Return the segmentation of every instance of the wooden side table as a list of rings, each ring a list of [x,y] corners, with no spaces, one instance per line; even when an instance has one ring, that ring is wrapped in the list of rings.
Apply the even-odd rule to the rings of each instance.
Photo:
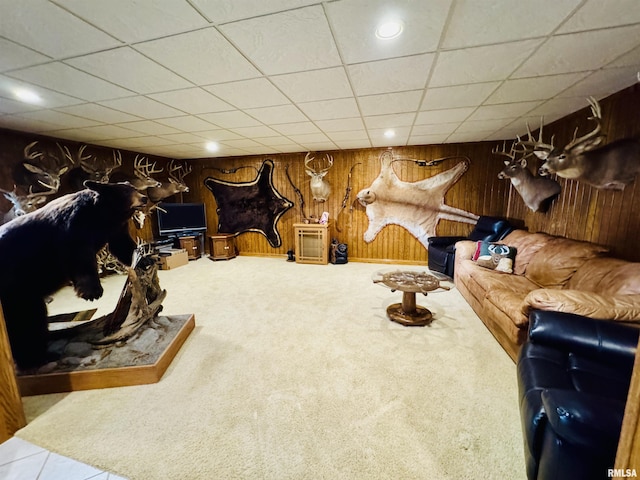
[[[189,260],[194,260],[200,258],[201,254],[200,236],[185,236],[183,237],[179,237],[180,248],[186,250]]]
[[[220,233],[213,235],[209,235],[210,260],[215,260],[223,259],[227,260],[237,257],[237,248],[235,242],[235,235],[231,234]]]
[[[329,252],[329,224],[311,224],[297,223],[293,225],[295,238],[295,254],[297,263],[316,264],[327,264]]]

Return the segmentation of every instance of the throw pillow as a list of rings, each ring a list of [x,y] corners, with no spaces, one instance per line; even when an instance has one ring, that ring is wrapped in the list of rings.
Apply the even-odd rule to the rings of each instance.
[[[515,261],[516,249],[512,247],[502,244],[483,241],[477,242],[476,250],[473,257],[478,265],[487,268],[507,273],[513,273],[513,266]]]

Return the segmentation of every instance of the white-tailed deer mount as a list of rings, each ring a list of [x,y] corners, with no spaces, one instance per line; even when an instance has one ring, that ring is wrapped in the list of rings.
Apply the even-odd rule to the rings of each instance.
[[[305,172],[311,177],[310,186],[312,195],[315,201],[320,202],[325,202],[327,199],[331,192],[331,186],[324,178],[328,171],[333,165],[334,160],[330,155],[326,154],[323,160],[312,164],[315,158],[316,157],[310,157],[310,151],[305,157]]]
[[[15,218],[34,211],[38,208],[45,204],[48,196],[57,192],[50,189],[49,191],[43,192],[33,193],[33,189],[31,186],[28,194],[19,194],[16,186],[14,184],[13,191],[8,191],[0,188],[0,193],[12,204],[12,208],[8,212],[1,214],[0,220],[0,224],[3,224]]]
[[[184,181],[185,176],[192,172],[192,167],[183,165],[171,159],[167,169],[168,175],[168,182],[161,182],[161,186],[157,187],[149,187],[147,190],[147,195],[150,201],[154,203],[160,202],[162,200],[178,193],[189,192],[189,188]]]
[[[554,136],[549,143],[544,143],[542,139],[542,123],[540,129],[538,139],[534,138],[528,130],[528,140],[518,142],[525,150],[533,152],[538,158],[546,160],[539,170],[540,175],[556,174],[560,177],[580,181],[599,189],[623,190],[625,186],[633,182],[640,171],[640,141],[636,139],[621,139],[598,148],[605,136],[601,134],[601,109],[597,101],[592,96],[589,100],[592,114],[588,119],[595,121],[596,127],[590,132],[581,137],[577,137],[578,129],[575,130],[572,140],[562,148],[558,148],[553,145]]]
[[[165,169],[161,168],[156,168],[156,162],[150,163],[147,157],[140,155],[136,155],[134,161],[134,175],[126,174],[123,172],[117,172],[111,177],[111,182],[117,182],[128,181],[137,191],[144,192],[149,188],[162,186],[162,183],[151,176],[154,174],[160,173]]]
[[[392,165],[394,158],[390,149],[380,155],[381,170],[379,175],[368,188],[361,190],[356,197],[366,209],[369,225],[364,235],[365,242],[370,243],[384,227],[390,224],[400,225],[417,238],[424,247],[428,249],[428,237],[435,235],[436,227],[440,219],[475,224],[479,217],[473,214],[444,204],[444,198],[447,191],[458,181],[468,168],[468,161],[460,162],[452,168],[429,178],[414,183],[401,181],[394,172]]]
[[[44,188],[45,195],[49,195],[57,192],[60,188],[61,178],[73,165],[74,161],[67,147],[64,147],[57,143],[56,144],[57,149],[48,147],[37,147],[38,141],[34,141],[26,146],[23,152],[24,158],[23,165],[25,172],[15,172],[14,176],[16,184],[32,192],[39,193],[38,190]]]
[[[548,209],[552,200],[560,193],[561,188],[558,182],[549,178],[534,176],[529,169],[527,165],[527,158],[533,153],[525,154],[518,159],[515,144],[512,144],[510,151],[506,152],[506,142],[500,151],[497,146],[492,152],[497,155],[506,156],[509,160],[504,161],[505,167],[497,176],[501,179],[509,179],[515,189],[521,197],[528,208],[535,212],[546,212]]]
[[[85,150],[87,149],[88,145],[81,145],[77,152],[74,160],[80,168],[75,168],[69,175],[71,187],[74,191],[85,189],[84,182],[89,180],[101,183],[108,183],[114,170],[122,166],[122,158],[121,153],[117,150],[113,150],[111,157],[98,157],[97,155],[89,153],[85,154]]]

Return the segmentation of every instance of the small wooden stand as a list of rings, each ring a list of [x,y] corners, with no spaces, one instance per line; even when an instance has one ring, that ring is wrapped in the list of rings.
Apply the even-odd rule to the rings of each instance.
[[[214,235],[209,235],[209,242],[210,254],[209,258],[212,260],[218,260],[222,259],[226,260],[234,258],[237,256],[237,250],[235,242],[235,235],[223,233],[219,233]]]
[[[328,264],[329,246],[329,224],[311,224],[297,223],[293,225],[295,238],[295,257],[296,263],[313,264],[320,264],[324,265]]]

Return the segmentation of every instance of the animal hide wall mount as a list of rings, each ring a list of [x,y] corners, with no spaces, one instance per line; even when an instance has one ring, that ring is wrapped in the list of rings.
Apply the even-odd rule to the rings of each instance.
[[[460,209],[446,205],[443,200],[446,192],[458,181],[468,168],[468,161],[460,162],[451,169],[417,182],[404,182],[398,178],[392,167],[394,159],[391,151],[387,150],[380,155],[381,167],[380,174],[369,187],[360,191],[357,196],[358,201],[366,208],[369,225],[364,235],[365,242],[370,243],[386,225],[395,224],[407,229],[424,247],[428,249],[428,238],[435,235],[436,227],[440,219],[444,219],[473,224],[477,222],[478,216]]]
[[[217,204],[218,224],[218,231],[233,234],[238,234],[246,232],[258,232],[266,237],[270,245],[274,248],[281,247],[282,241],[277,228],[277,222],[286,211],[293,207],[293,203],[280,194],[273,185],[273,174],[274,164],[272,160],[265,160],[262,165],[255,179],[249,182],[231,182],[211,177],[207,177],[204,181],[205,186],[211,191]]]

